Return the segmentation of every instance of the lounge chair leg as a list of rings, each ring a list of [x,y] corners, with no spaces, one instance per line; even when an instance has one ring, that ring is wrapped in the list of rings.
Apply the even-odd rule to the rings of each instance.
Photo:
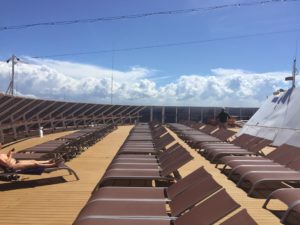
[[[229,179],[234,175],[236,169],[237,168],[239,167],[235,167],[235,168],[233,168],[230,172],[228,176],[228,180]]]
[[[68,167],[66,168],[62,168],[68,171],[69,173],[69,175],[74,175],[76,179],[76,180],[80,180],[76,172],[72,169]]]
[[[266,200],[262,207],[263,208],[265,208],[266,209],[268,204],[272,198],[274,196],[272,195],[279,191],[281,190],[279,189],[274,191],[270,194],[269,195]]]
[[[216,158],[216,156],[213,156],[210,160],[211,163],[214,163]]]
[[[239,181],[238,181],[236,186],[239,187],[240,187],[243,181],[243,177],[241,177]]]
[[[300,205],[300,200],[297,201],[296,201],[291,205],[290,205],[284,214],[281,219],[281,223],[282,223],[284,224],[286,220],[290,213],[293,209],[294,208],[299,205]]]
[[[248,193],[246,194],[250,197],[251,196],[255,188],[254,184],[250,189]]]
[[[227,164],[225,164],[221,170],[222,173],[224,173],[227,166]]]
[[[178,180],[182,179],[182,177],[179,172],[178,170],[177,170],[173,172],[175,178]]]
[[[238,188],[244,180],[247,175],[251,173],[251,172],[252,171],[248,172],[241,176],[237,184]]]
[[[251,196],[255,189],[257,185],[264,181],[265,180],[260,180],[258,181],[252,185],[247,195],[250,196]]]
[[[272,194],[272,192],[267,198],[262,207],[262,208],[266,209],[268,204],[272,198],[271,199],[272,195],[271,197]]]

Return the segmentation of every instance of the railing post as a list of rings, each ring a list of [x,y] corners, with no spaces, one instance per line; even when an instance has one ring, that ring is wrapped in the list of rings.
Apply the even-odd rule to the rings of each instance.
[[[163,105],[162,110],[162,121],[161,121],[163,125],[165,122],[165,108]]]
[[[150,122],[153,122],[153,106],[151,106],[150,109]]]

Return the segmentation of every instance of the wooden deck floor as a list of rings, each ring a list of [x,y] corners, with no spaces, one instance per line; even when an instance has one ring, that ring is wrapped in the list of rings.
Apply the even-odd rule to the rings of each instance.
[[[3,225],[51,225],[70,225],[75,219],[80,210],[85,204],[97,182],[103,174],[107,166],[127,136],[132,126],[124,126],[119,128],[107,136],[101,141],[67,164],[77,172],[81,181],[76,181],[72,176],[66,175],[66,172],[57,172],[47,175],[32,177],[22,182],[10,183],[0,182],[0,224]],[[195,159],[180,169],[180,173],[184,176],[202,165],[211,173],[214,177],[242,207],[246,208],[253,218],[261,225],[275,225],[280,224],[279,219],[267,210],[261,208],[264,201],[261,199],[249,198],[243,190],[236,188],[234,183],[221,174],[219,170],[205,160],[197,153],[176,137],[180,143],[188,149]],[[35,138],[14,145],[18,150],[35,145],[42,142],[56,138],[66,134],[64,133],[45,136],[43,139]],[[276,206],[276,208],[283,206],[276,201],[271,207]]]
[[[179,171],[184,176],[188,174],[201,166],[203,166],[214,178],[220,185],[222,185],[234,200],[241,205],[242,208],[246,208],[248,212],[255,220],[259,225],[277,225],[281,224],[278,218],[270,212],[262,208],[263,202],[264,204],[264,199],[251,198],[247,196],[246,192],[236,187],[235,183],[227,179],[225,175],[220,172],[220,170],[215,168],[215,165],[210,163],[200,155],[196,151],[192,149],[180,139],[172,131],[169,131],[181,145],[182,145],[191,153],[194,158],[194,160],[181,168]],[[280,208],[285,209],[284,205],[277,201],[272,202],[269,206],[278,209]],[[235,214],[238,211],[236,211],[226,217],[221,221],[217,224],[221,223],[225,219]]]
[[[83,208],[93,189],[103,174],[106,168],[127,136],[131,128],[129,125],[125,127],[121,127],[107,136],[95,145],[91,147],[81,155],[66,164],[77,172],[80,178],[80,181],[75,181],[74,177],[70,176],[65,172],[60,171],[53,173],[40,176],[28,176],[29,179],[22,182],[14,183],[0,183],[0,225],[7,225],[70,225],[75,219],[80,210]],[[42,139],[36,138],[19,143],[15,146],[18,150],[35,145],[44,141],[54,139],[67,133],[59,133],[61,134],[48,135]]]

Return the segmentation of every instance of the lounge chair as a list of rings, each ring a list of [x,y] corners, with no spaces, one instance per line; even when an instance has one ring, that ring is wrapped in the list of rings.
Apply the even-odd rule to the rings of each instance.
[[[155,158],[147,158],[149,157],[141,158],[132,158],[134,159],[128,158],[121,158],[117,157],[113,159],[112,164],[111,162],[110,167],[114,166],[129,165],[127,166],[132,165],[132,166],[137,165],[145,165],[145,166],[149,165],[153,165],[157,167],[163,167],[167,165],[165,164],[171,163],[184,155],[189,154],[187,150],[181,146],[179,145],[176,149],[165,151],[163,155],[161,157]]]
[[[216,149],[223,149],[230,148],[228,149],[237,148],[247,148],[247,147],[250,143],[250,142],[254,140],[254,136],[252,136],[247,134],[243,134],[237,137],[233,140],[229,142],[212,142],[204,143],[201,145],[201,149],[202,151],[206,151]]]
[[[164,151],[163,151],[156,155],[144,154],[118,154],[114,157],[114,161],[117,162],[129,161],[130,160],[133,162],[161,162],[165,160],[169,157],[169,153],[170,154],[178,148],[182,146],[176,142],[175,144],[171,146],[167,149]]]
[[[202,181],[211,176],[203,167],[201,167],[194,171],[185,177],[177,181],[177,182],[166,188],[162,187],[103,187],[99,189],[94,191],[89,201],[93,201],[95,199],[116,199],[120,200],[125,199],[142,199],[146,201],[148,199],[153,200],[161,200],[165,201],[173,198],[189,187],[193,185],[195,180],[198,182]]]
[[[158,139],[163,135],[167,133],[166,127],[165,129],[163,126],[159,126],[159,127],[153,129],[152,133],[153,139]]]
[[[206,146],[212,145],[227,146],[234,146],[231,144],[226,144],[227,139],[235,134],[235,132],[228,130],[220,129],[213,133],[210,132],[204,133],[198,130],[196,130],[190,129],[182,125],[178,124],[170,124],[171,129],[173,129],[181,139],[185,140],[191,147],[199,149],[203,149],[205,145]],[[241,138],[238,138],[234,141],[236,141]],[[240,136],[245,136],[245,134]]]
[[[212,224],[216,222],[230,213],[236,209],[240,207],[226,192],[225,190],[221,190],[207,199],[202,202],[198,205],[194,207],[189,211],[184,214],[177,217],[170,217],[165,215],[157,217],[158,216],[150,216],[146,215],[144,216],[128,217],[119,215],[117,216],[107,216],[97,215],[97,209],[93,210],[92,208],[90,212],[84,211],[85,215],[80,215],[76,220],[73,225],[120,225],[118,224],[127,225],[172,225],[170,224],[179,225],[203,225]],[[142,212],[146,209],[140,207],[135,214],[144,213],[150,214],[155,212]],[[105,208],[105,205],[101,205],[103,206],[100,208]],[[126,205],[129,210],[130,205]]]
[[[220,157],[219,163],[216,164],[216,168],[219,164],[224,164],[222,171],[223,170],[224,171],[228,165],[229,166],[232,168],[233,168],[240,163],[255,161],[272,161],[277,158],[280,157],[285,156],[290,154],[288,152],[291,147],[290,145],[285,144],[280,146],[268,154],[269,155],[264,156],[258,155],[260,156],[250,156],[252,157],[246,156],[225,156],[221,158]]]
[[[218,130],[210,134],[210,135],[219,139],[219,140],[220,141],[215,144],[222,143],[227,143],[228,139],[234,136],[236,133],[237,132],[225,129],[218,129]],[[206,144],[204,143],[203,143],[202,146]],[[211,142],[207,143],[210,144],[210,143]]]
[[[104,186],[107,181],[122,180],[143,180],[170,181],[174,180],[174,177],[170,175],[173,174],[171,173],[176,174],[178,175],[177,170],[178,169],[193,159],[193,157],[189,154],[185,154],[185,155],[181,157],[177,160],[170,164],[162,170],[150,170],[130,169],[126,170],[122,169],[111,169],[107,170],[98,184],[98,186]]]
[[[273,142],[272,140],[262,139],[257,139],[257,142],[254,142],[252,146],[247,149],[217,149],[210,151],[210,152],[207,156],[208,159],[212,162],[218,162],[219,159],[224,156],[229,155],[238,155],[236,156],[245,155],[255,155],[259,154],[262,149],[267,146]]]
[[[228,176],[230,178],[232,175],[237,174],[241,176],[242,176],[246,173],[253,170],[259,171],[260,170],[264,171],[268,170],[272,170],[277,168],[281,168],[290,165],[288,164],[300,157],[300,149],[297,147],[295,147],[287,145],[280,146],[271,156],[267,157],[258,157],[257,156],[258,160],[255,160],[256,157],[251,157],[251,159],[247,160],[248,159],[231,161],[227,163],[227,166],[229,166],[232,168]]]
[[[225,145],[229,137],[230,138],[231,137],[236,133],[233,131],[223,129],[219,129],[215,132],[210,134],[203,133],[199,131],[194,130],[188,131],[183,131],[177,135],[193,148],[199,149],[199,150],[203,148],[204,145],[215,144],[220,144]]]
[[[138,163],[139,162],[121,162],[123,163],[112,161],[113,162],[109,165],[108,170],[117,169],[121,170],[124,169],[140,169],[138,170],[148,169],[160,171],[162,171],[169,167],[173,164],[180,163],[183,161],[191,159],[190,153],[183,149],[184,150],[179,151],[180,149],[177,150],[177,151],[171,154],[169,158],[164,161],[159,163],[151,162],[146,163],[142,162]]]
[[[251,195],[257,186],[262,183],[269,182],[287,182],[300,181],[300,158],[298,158],[291,162],[287,165],[288,167],[281,166],[281,167],[268,168],[257,171],[256,172],[255,167],[253,170],[246,173],[241,177],[237,184],[237,186],[241,186],[241,184],[245,181],[246,181],[250,182],[251,186],[250,190],[248,191],[248,195]]]
[[[288,217],[292,211],[297,211],[295,212],[300,213],[300,189],[298,188],[284,188],[276,190],[269,195],[266,200],[263,206],[263,208],[267,208],[267,206],[271,199],[277,199],[281,201],[287,205],[289,207],[288,208],[282,216],[281,219],[281,223],[285,223]]]
[[[108,216],[121,214],[125,216],[145,216],[142,214],[136,214],[134,208],[140,205],[133,206],[137,203],[143,202],[145,207],[149,209],[152,212],[157,205],[160,210],[165,204],[169,204],[172,216],[178,215],[190,208],[198,202],[204,199],[222,188],[211,176],[206,174],[202,179],[197,175],[193,174],[194,177],[198,178],[197,182],[192,183],[188,183],[184,181],[172,187],[165,189],[170,195],[165,197],[163,188],[146,188],[142,187],[126,188],[119,187],[115,188],[102,188],[95,192],[93,194],[86,205],[87,207],[98,208],[97,205],[104,203],[108,207],[112,208],[116,207],[112,213]],[[126,212],[127,209],[122,206],[117,206],[120,204],[126,203],[131,205],[132,209]],[[159,214],[154,213],[150,216],[162,216],[162,213],[166,215],[166,209],[162,212],[158,212]],[[102,213],[99,210],[98,215]],[[85,212],[90,210],[84,210]],[[105,211],[103,211],[104,215]],[[158,204],[151,204],[156,203]]]
[[[0,165],[0,180],[7,181],[15,181],[19,180],[20,176],[21,175],[25,174],[30,175],[40,175],[43,173],[49,173],[54,172],[60,170],[67,170],[69,174],[70,175],[74,175],[77,181],[79,178],[75,171],[69,167],[64,164],[65,163],[60,163],[58,166],[49,168],[43,168],[39,167],[35,168],[18,170],[9,169],[5,167]]]
[[[216,126],[211,125],[207,124],[204,125],[206,126],[200,126],[203,128],[199,129],[199,130],[204,133],[209,134],[210,134],[215,130],[219,128]]]
[[[118,152],[118,154],[159,154],[159,151],[164,149],[164,148],[175,140],[169,133],[167,133],[159,139],[154,142],[152,141],[126,141],[122,146]]]
[[[99,216],[108,217],[162,217],[169,218],[168,213],[166,210],[166,200],[149,199],[149,200],[131,198],[124,199],[95,198],[89,201],[79,214],[79,218],[84,217],[95,214]],[[188,187],[179,194],[174,196],[168,203],[170,209],[170,213],[172,217],[176,217],[180,215],[187,210],[191,208],[196,204],[204,199],[222,188],[211,176],[207,176],[206,179],[201,180]]]

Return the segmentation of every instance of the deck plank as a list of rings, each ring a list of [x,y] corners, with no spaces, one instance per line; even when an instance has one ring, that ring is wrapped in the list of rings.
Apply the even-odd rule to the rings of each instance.
[[[87,201],[93,189],[103,174],[108,165],[127,136],[132,126],[124,126],[119,128],[110,134],[76,158],[66,164],[78,173],[80,180],[76,181],[73,176],[69,176],[66,172],[60,171],[40,176],[25,176],[29,178],[25,182],[31,183],[38,182],[36,186],[3,191],[1,187],[10,185],[11,183],[0,182],[0,224],[11,225],[21,225],[25,224],[29,225],[68,225],[72,224],[76,217]],[[19,150],[65,135],[67,133],[48,135],[43,138],[35,138],[21,142],[11,146]],[[23,186],[21,181],[17,186]],[[7,147],[3,152],[7,151]]]
[[[35,186],[26,185],[24,186],[20,183],[16,183],[19,188],[15,188],[11,183],[0,182],[0,224],[11,225],[70,225],[74,220],[90,196],[91,192],[105,171],[108,165],[127,136],[132,126],[121,126],[110,134],[76,158],[67,164],[77,172],[81,181],[75,181],[73,177],[62,171],[57,172],[40,176],[26,176],[30,179],[24,180],[30,184],[37,182]],[[257,199],[248,197],[244,191],[236,187],[234,183],[231,181],[217,169],[188,146],[173,133],[170,133],[192,154],[195,159],[180,169],[180,173],[184,176],[203,165],[212,175],[242,207],[246,208],[251,216],[261,225],[275,225],[280,224],[279,219],[272,214],[267,210],[261,208],[264,201],[263,199]],[[35,138],[18,143],[9,147],[15,147],[19,150],[53,139],[66,134],[65,133],[47,135],[43,139]],[[278,202],[274,201],[269,205],[275,208],[284,207]],[[9,187],[10,184],[12,187],[6,191],[2,190],[5,185]],[[7,147],[3,152],[7,151]]]

